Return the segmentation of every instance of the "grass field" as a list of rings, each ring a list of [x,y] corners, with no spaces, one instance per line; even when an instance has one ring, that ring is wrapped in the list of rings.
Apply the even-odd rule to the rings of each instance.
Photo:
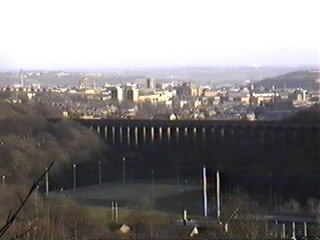
[[[163,217],[169,219],[174,219],[176,220],[181,218],[181,215],[163,212],[161,211],[149,209],[150,210],[145,210],[133,209],[124,207],[119,209],[119,222],[124,222],[130,218],[130,215],[137,215],[142,213],[144,214],[151,215],[155,215],[159,217]],[[88,211],[89,215],[90,215],[102,221],[103,222],[113,222],[112,219],[112,215],[111,208],[109,207],[87,205],[86,208]]]
[[[71,190],[62,192],[51,193],[54,195],[70,197],[89,207],[91,212],[96,215],[104,218],[106,216],[111,216],[110,212],[112,201],[117,202],[122,211],[123,216],[128,212],[138,210],[145,205],[151,204],[150,209],[160,214],[171,214],[176,215],[182,213],[183,209],[187,209],[190,214],[195,215],[201,215],[202,207],[202,193],[200,184],[196,184],[192,183],[180,185],[163,182],[158,182],[154,184],[148,182],[130,183],[108,183],[98,186],[96,185],[82,188],[78,188],[75,193]]]

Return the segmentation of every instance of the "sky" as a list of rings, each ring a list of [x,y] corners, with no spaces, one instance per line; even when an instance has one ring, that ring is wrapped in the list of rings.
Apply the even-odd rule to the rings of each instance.
[[[128,0],[0,0],[0,69],[14,68],[33,69],[88,69],[183,66],[255,65],[260,66],[275,66],[319,64],[320,60],[319,0]]]

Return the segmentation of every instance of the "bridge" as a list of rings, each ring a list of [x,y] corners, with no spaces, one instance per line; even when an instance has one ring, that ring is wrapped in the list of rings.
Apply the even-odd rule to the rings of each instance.
[[[112,145],[125,146],[129,148],[135,148],[146,145],[168,145],[172,146],[182,144],[186,145],[190,144],[193,146],[205,145],[215,143],[246,141],[264,144],[268,143],[301,145],[308,144],[310,141],[320,143],[320,123],[287,122],[273,121],[219,121],[185,120],[110,120],[104,119],[86,120],[80,119],[79,122],[83,125],[97,132],[108,144]]]

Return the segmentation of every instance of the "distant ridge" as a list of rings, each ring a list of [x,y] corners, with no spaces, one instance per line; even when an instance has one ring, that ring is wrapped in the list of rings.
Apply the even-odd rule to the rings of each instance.
[[[269,89],[273,87],[278,88],[303,88],[309,90],[318,90],[319,88],[319,83],[316,83],[316,79],[320,78],[320,74],[319,71],[298,71],[292,72],[274,77],[265,79],[255,83],[255,87],[263,87]]]

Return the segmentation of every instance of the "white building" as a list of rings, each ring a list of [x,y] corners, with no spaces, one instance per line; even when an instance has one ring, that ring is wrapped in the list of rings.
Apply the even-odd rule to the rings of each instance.
[[[124,99],[124,92],[122,87],[118,86],[116,87],[111,88],[111,99],[116,100],[120,102],[122,102]]]
[[[134,86],[129,86],[125,88],[124,93],[124,97],[125,95],[124,99],[128,101],[130,101],[137,102],[139,99],[139,94],[138,89]]]

